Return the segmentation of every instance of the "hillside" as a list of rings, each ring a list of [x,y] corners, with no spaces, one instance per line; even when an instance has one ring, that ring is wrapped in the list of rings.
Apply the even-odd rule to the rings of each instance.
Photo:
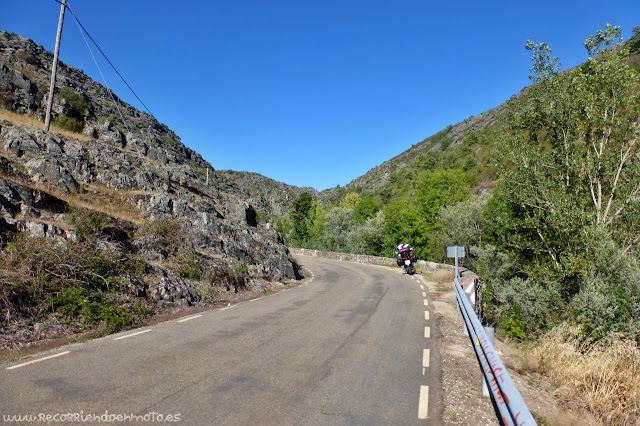
[[[290,211],[291,205],[294,199],[304,192],[307,192],[318,198],[322,194],[315,189],[310,187],[298,187],[286,184],[261,175],[257,173],[226,170],[217,170],[218,175],[222,177],[228,182],[236,186],[244,192],[249,194],[253,203],[262,207],[260,212],[264,214],[270,223],[275,223],[277,218],[288,215]]]
[[[222,302],[241,294],[260,294],[271,285],[299,278],[298,267],[268,220],[272,207],[267,198],[252,197],[231,180],[219,175],[200,155],[182,144],[178,136],[155,118],[128,105],[80,71],[64,63],[59,66],[51,133],[42,131],[52,54],[26,38],[0,31],[0,223],[0,313],[3,318],[0,347],[8,345],[6,339],[19,334],[25,342],[41,334],[35,330],[45,325],[51,338],[65,332],[62,324],[78,324],[89,328],[106,324],[111,330],[126,327],[142,317],[180,306]]]
[[[476,116],[472,116],[461,122],[451,125],[434,135],[428,137],[396,156],[375,167],[344,186],[327,189],[319,192],[312,188],[299,188],[286,185],[279,188],[288,195],[279,200],[286,204],[279,208],[284,212],[290,212],[292,200],[302,192],[308,192],[325,207],[336,205],[350,192],[356,192],[364,197],[372,195],[381,206],[399,198],[414,197],[413,187],[417,178],[428,170],[442,170],[456,168],[463,170],[472,187],[473,193],[480,193],[484,190],[491,192],[498,175],[494,157],[506,134],[507,118],[512,102],[525,97],[532,86],[528,86],[501,104]],[[257,174],[233,171],[233,181],[254,197],[259,197],[266,187],[273,186],[273,181]],[[631,48],[631,54],[628,59],[627,64],[637,70],[640,65],[640,47],[637,39],[632,39],[627,42]]]

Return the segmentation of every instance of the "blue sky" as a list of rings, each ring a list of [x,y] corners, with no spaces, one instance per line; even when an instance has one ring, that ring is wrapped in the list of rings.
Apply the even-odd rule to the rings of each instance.
[[[529,84],[530,54],[523,48],[527,40],[548,42],[566,69],[587,59],[583,41],[608,23],[621,26],[626,39],[634,26],[640,25],[640,1],[451,1],[367,0],[266,0],[202,1],[128,0],[92,1],[68,0],[68,5],[157,119],[175,131],[186,145],[200,153],[215,169],[252,171],[295,186],[312,186],[319,190],[344,185],[438,131],[498,105]],[[53,0],[3,0],[0,6],[0,29],[27,37],[53,51],[60,5]],[[71,14],[66,14],[60,60],[83,70],[95,80],[105,84]],[[107,83],[121,98],[139,109],[143,108],[102,58],[97,58]]]

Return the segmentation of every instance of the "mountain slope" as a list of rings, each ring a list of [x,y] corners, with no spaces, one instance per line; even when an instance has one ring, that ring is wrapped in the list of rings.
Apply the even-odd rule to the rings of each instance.
[[[262,292],[269,283],[298,279],[298,267],[280,238],[270,225],[268,201],[252,198],[231,180],[223,178],[198,154],[182,144],[177,135],[150,115],[136,110],[71,66],[60,64],[53,110],[53,131],[45,133],[36,119],[43,120],[52,55],[30,40],[0,31],[0,99],[3,109],[0,121],[0,271],[0,311],[7,326],[19,323],[28,329],[36,322],[91,319],[79,306],[86,300],[110,300],[115,281],[127,289],[129,305],[142,304],[152,311],[165,307],[182,306],[225,299],[227,293]],[[48,265],[42,273],[55,273],[42,282],[37,267],[27,262],[37,258],[40,265],[50,260],[37,257],[45,250],[30,251],[38,238],[24,239],[25,235],[57,241],[76,254],[85,249],[98,259],[115,255],[116,262],[127,263],[131,258],[138,267],[125,270],[114,267],[82,275],[90,266],[74,256],[73,266],[60,273],[59,264]],[[84,299],[60,300],[70,285],[77,286]],[[37,297],[26,298],[23,289],[38,288]],[[13,255],[21,250],[28,258]]]

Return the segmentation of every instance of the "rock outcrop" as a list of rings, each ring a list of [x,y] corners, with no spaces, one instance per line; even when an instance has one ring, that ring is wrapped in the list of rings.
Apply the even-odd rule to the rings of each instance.
[[[125,248],[144,257],[152,265],[144,294],[153,301],[192,304],[196,298],[194,286],[162,263],[166,256],[149,235],[131,241],[131,237],[141,226],[163,219],[178,222],[183,236],[210,283],[234,291],[245,289],[264,281],[273,282],[298,279],[298,267],[269,220],[277,216],[268,201],[253,198],[232,181],[221,176],[197,153],[185,146],[176,134],[147,113],[141,112],[123,102],[107,89],[71,66],[60,64],[52,117],[55,125],[78,133],[45,132],[40,128],[0,119],[0,247],[10,233],[21,232],[36,236],[63,239],[78,238],[68,216],[70,207],[88,209],[110,217],[122,224],[120,234],[127,234]],[[52,54],[30,40],[0,31],[0,102],[3,109],[42,121],[44,116]]]

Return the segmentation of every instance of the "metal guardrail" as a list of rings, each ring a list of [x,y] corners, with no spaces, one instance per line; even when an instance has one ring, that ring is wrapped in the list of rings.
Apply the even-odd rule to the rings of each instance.
[[[465,324],[469,332],[469,336],[479,362],[485,380],[488,386],[491,399],[500,424],[510,426],[537,425],[537,424],[509,375],[507,370],[500,359],[466,296],[457,275],[454,280],[458,304]]]

